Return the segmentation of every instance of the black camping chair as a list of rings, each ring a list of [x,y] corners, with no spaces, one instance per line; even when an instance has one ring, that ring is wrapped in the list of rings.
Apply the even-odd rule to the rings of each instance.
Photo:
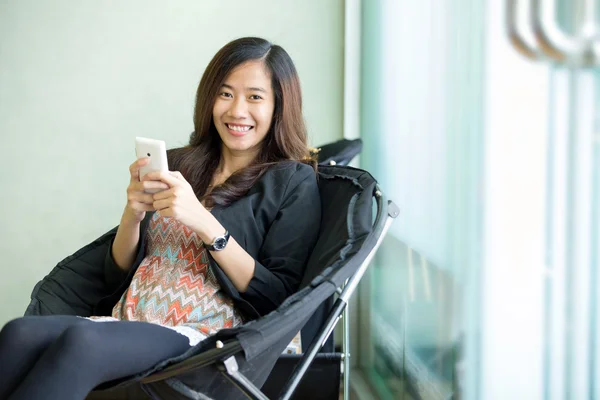
[[[294,336],[310,321],[314,321],[315,311],[337,292],[339,296],[332,307],[326,310],[323,324],[311,332],[306,332],[304,344],[309,344],[294,372],[277,394],[269,394],[273,398],[288,399],[293,397],[307,398],[297,393],[299,383],[312,361],[319,363],[328,357],[316,357],[319,350],[331,333],[391,223],[399,213],[397,207],[385,198],[373,177],[367,171],[343,166],[320,166],[319,183],[323,213],[320,235],[309,261],[300,289],[286,300],[278,309],[265,316],[232,329],[225,329],[199,343],[182,355],[162,362],[141,374],[101,385],[88,398],[106,398],[203,399],[235,399],[247,397],[255,399],[269,399],[260,389],[283,352]],[[85,251],[79,251],[55,268],[45,279],[59,280],[67,274],[77,274],[77,270],[68,266],[73,259],[85,257]],[[61,288],[61,293],[51,294],[68,309],[69,301],[76,301],[76,288]],[[33,289],[31,308],[38,302],[37,292],[43,284],[43,280]],[[345,359],[345,386],[348,380],[348,363]],[[373,222],[373,199],[376,203],[376,215]],[[308,398],[315,398],[317,393],[313,390]],[[147,397],[139,396],[141,388]],[[339,388],[339,381],[331,383]],[[99,245],[97,240],[89,246]]]

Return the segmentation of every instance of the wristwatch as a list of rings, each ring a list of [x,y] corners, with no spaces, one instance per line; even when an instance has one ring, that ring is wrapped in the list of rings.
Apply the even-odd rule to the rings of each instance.
[[[230,237],[230,234],[227,230],[224,235],[215,237],[212,243],[213,244],[206,244],[205,242],[204,246],[210,251],[219,251],[224,250],[227,244]]]

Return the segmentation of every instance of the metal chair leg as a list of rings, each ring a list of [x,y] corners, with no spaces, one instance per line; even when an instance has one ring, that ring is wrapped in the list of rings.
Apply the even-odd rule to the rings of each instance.
[[[343,321],[343,338],[342,342],[343,362],[343,396],[344,400],[349,400],[350,396],[350,336],[349,313],[348,309],[349,305],[347,304],[344,310],[342,315]]]

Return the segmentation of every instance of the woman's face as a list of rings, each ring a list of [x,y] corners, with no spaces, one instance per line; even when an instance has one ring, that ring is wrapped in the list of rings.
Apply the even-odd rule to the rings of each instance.
[[[226,149],[236,156],[248,154],[254,157],[260,149],[260,145],[269,130],[272,121],[275,103],[274,94],[271,85],[271,76],[261,61],[249,61],[235,68],[226,79],[221,87],[213,108],[213,119],[215,126]]]

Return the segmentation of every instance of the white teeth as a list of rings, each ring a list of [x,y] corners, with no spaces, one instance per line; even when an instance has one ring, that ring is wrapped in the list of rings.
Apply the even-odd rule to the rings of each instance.
[[[251,126],[236,126],[228,124],[227,123],[228,128],[235,131],[241,132],[245,132],[251,129]]]

